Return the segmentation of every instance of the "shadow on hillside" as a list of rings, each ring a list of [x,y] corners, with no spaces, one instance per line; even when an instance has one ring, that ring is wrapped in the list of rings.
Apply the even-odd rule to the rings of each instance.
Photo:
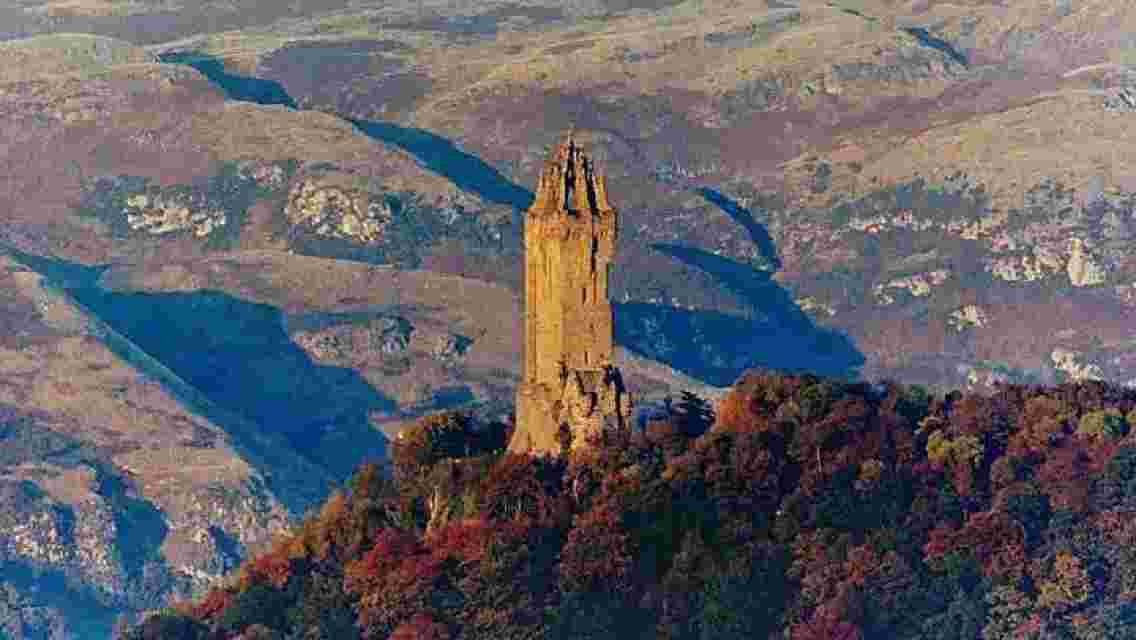
[[[798,306],[788,291],[772,279],[773,273],[697,248],[671,244],[653,244],[651,248],[708,274],[744,301],[754,313],[753,318],[703,311],[642,304],[616,304],[616,341],[637,352],[658,359],[687,374],[717,385],[730,385],[747,368],[764,367],[785,371],[803,371],[839,377],[853,377],[865,359],[846,335],[819,327]],[[776,249],[769,232],[747,210],[717,191],[701,187],[698,192],[721,209],[747,231],[766,264],[781,266]],[[683,343],[676,342],[674,337],[683,337]]]
[[[385,456],[385,437],[370,425],[368,413],[373,410],[392,412],[398,407],[352,369],[318,365],[291,339],[284,327],[283,312],[272,306],[248,302],[221,292],[165,293],[119,293],[99,288],[98,279],[104,269],[24,253],[8,248],[6,252],[62,289],[146,355],[141,359],[108,336],[104,341],[119,355],[149,375],[147,358],[153,358],[222,412],[195,405],[194,397],[180,398],[201,414],[226,430],[237,446],[252,454],[250,461],[270,478],[289,466],[258,434],[247,433],[238,421],[251,421],[264,433],[281,435],[294,450],[338,481],[344,481],[361,461]],[[292,506],[322,497],[323,485],[293,494]],[[299,483],[304,479],[287,478],[285,484]]]
[[[32,566],[28,563],[16,560],[0,559],[0,585],[5,583],[15,588],[15,592],[29,598],[32,604],[27,609],[40,607],[57,609],[66,621],[66,629],[77,638],[111,638],[116,617],[121,611],[87,587],[76,584],[75,580],[60,570]],[[2,628],[0,628],[0,637],[5,637]]]
[[[696,191],[708,201],[718,207],[734,221],[745,229],[762,257],[771,267],[775,271],[780,269],[782,265],[772,238],[765,227],[756,221],[750,211],[719,192],[710,188],[702,187]]]
[[[127,482],[116,471],[99,465],[96,469],[96,491],[110,506],[115,520],[116,546],[123,567],[130,580],[141,581],[148,566],[165,567],[166,561],[159,551],[169,532],[163,513],[148,500],[130,495]]]
[[[210,81],[222,89],[228,98],[236,101],[251,102],[263,105],[282,105],[296,110],[297,104],[280,83],[272,80],[266,80],[227,72],[221,60],[215,57],[192,52],[174,52],[159,55],[158,60],[163,63],[180,64],[192,67],[201,73]]]
[[[790,294],[769,278],[773,271],[762,271],[699,249],[674,245],[655,245],[655,249],[711,275],[745,300],[760,318],[756,320],[707,311],[637,303],[615,305],[616,342],[648,357],[658,359],[693,377],[719,385],[731,384],[749,366],[765,366],[785,370],[803,370],[832,375],[852,375],[865,360],[847,337],[816,327],[793,301]],[[525,210],[534,196],[478,157],[460,150],[452,141],[431,132],[378,121],[349,120],[366,136],[399,147],[416,158],[424,166],[487,201]],[[294,108],[295,100],[279,97],[260,84],[266,81],[225,73],[220,62],[203,55],[189,53],[163,57],[164,61],[193,65],[223,87],[231,98],[270,104],[285,104]],[[781,266],[775,244],[765,227],[756,221],[752,213],[718,191],[703,187],[696,192],[718,207],[746,231],[766,264],[775,271]]]
[[[346,119],[368,137],[400,148],[414,157],[427,168],[447,178],[460,188],[478,195],[486,201],[512,206],[517,209],[526,209],[532,201],[532,193],[513,183],[494,168],[479,158],[460,150],[452,141],[425,130],[400,126],[389,122]],[[216,57],[196,52],[177,52],[159,55],[159,60],[164,63],[187,65],[197,70],[224,91],[229,99],[265,105],[282,105],[292,109],[298,109],[298,103],[279,82],[231,73],[225,70],[223,62]]]
[[[398,126],[387,122],[349,120],[361,131],[369,137],[398,147],[414,156],[427,168],[445,177],[461,189],[474,193],[491,203],[508,205],[521,210],[529,207],[534,197],[531,192],[515,184],[486,162],[457,148],[452,141],[425,130]]]
[[[369,425],[369,410],[395,411],[395,403],[381,394],[352,369],[317,365],[284,331],[281,311],[271,306],[247,302],[221,292],[167,293],[114,293],[92,287],[71,292],[103,320],[219,406],[259,424],[263,430],[283,435],[295,450],[342,481],[363,461],[384,455],[384,437]]]

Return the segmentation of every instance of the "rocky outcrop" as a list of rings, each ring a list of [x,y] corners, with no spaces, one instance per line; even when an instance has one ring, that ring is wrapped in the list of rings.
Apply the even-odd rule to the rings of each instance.
[[[835,316],[838,312],[830,305],[822,302],[811,296],[808,296],[794,300],[795,302],[802,311],[818,316],[831,317]]]
[[[1111,112],[1132,113],[1136,113],[1136,89],[1125,87],[1118,90],[1113,94],[1106,97],[1104,104],[1104,109]]]
[[[431,354],[434,358],[444,363],[453,364],[459,361],[465,354],[474,341],[468,337],[451,333],[447,333],[438,336],[434,339]]]
[[[1105,282],[1108,274],[1100,261],[1089,252],[1085,240],[1074,236],[1060,247],[1052,243],[1033,245],[1031,254],[995,257],[987,265],[988,271],[997,278],[1010,282],[1028,282],[1037,281],[1064,271],[1067,275],[1072,285],[1080,287],[1097,285]],[[1001,246],[1009,248],[1016,248],[1016,243],[1007,239]]]
[[[1068,263],[1066,258],[1045,246],[1034,246],[1032,254],[996,257],[987,264],[987,270],[995,277],[1010,282],[1031,282],[1041,280],[1049,276],[1060,272],[1066,268]]]
[[[225,211],[216,209],[195,209],[191,204],[179,198],[145,194],[135,194],[127,198],[125,212],[126,222],[132,230],[145,232],[154,235],[162,235],[182,231],[190,231],[195,237],[205,237],[226,224],[227,218]]]
[[[1068,349],[1059,347],[1054,349],[1050,355],[1055,369],[1062,372],[1067,376],[1069,381],[1076,382],[1091,380],[1100,380],[1104,379],[1104,373],[1099,365],[1079,361],[1081,354]]]
[[[904,211],[892,216],[881,214],[868,217],[858,217],[850,220],[849,227],[854,230],[873,234],[877,234],[893,229],[901,229],[917,231],[926,231],[939,226],[932,220],[917,218],[912,211]]]
[[[1066,268],[1071,284],[1080,287],[1102,284],[1106,281],[1106,274],[1102,266],[1087,253],[1084,241],[1079,238],[1073,238],[1070,242],[1070,252]]]
[[[286,215],[290,223],[321,236],[342,239],[363,244],[377,244],[382,238],[384,232],[393,219],[393,209],[383,196],[333,185],[325,185],[316,180],[303,180],[294,186],[289,193]]]
[[[243,179],[254,182],[259,188],[272,191],[281,189],[287,184],[289,177],[289,168],[279,163],[256,161],[245,161],[238,164],[238,175]]]
[[[957,330],[961,331],[972,328],[980,328],[985,326],[988,321],[988,315],[980,306],[973,305],[966,305],[952,312],[948,318],[948,323]]]
[[[973,388],[991,388],[996,385],[1013,382],[1012,377],[1009,373],[995,369],[980,367],[973,367],[968,370],[966,379],[968,387]]]
[[[294,161],[274,162],[247,160],[222,163],[221,170],[210,176],[176,184],[161,184],[151,178],[127,174],[104,176],[84,181],[79,207],[81,215],[99,219],[121,235],[145,235],[162,237],[184,234],[213,243],[235,239],[245,221],[248,209],[258,200],[283,189],[297,165]],[[134,137],[145,135],[137,132]]]
[[[950,276],[950,272],[945,270],[937,270],[929,272],[922,273],[895,279],[878,285],[873,289],[877,302],[882,305],[889,305],[896,302],[895,295],[902,290],[913,297],[925,297],[930,295],[933,288],[943,284]]]
[[[323,362],[364,362],[371,357],[380,357],[402,354],[408,349],[415,329],[407,319],[396,316],[381,316],[365,323],[343,323],[317,330],[300,331],[292,334],[292,339],[316,360]]]
[[[199,592],[214,584],[242,560],[247,549],[267,542],[273,533],[290,525],[290,514],[267,492],[260,478],[250,477],[246,481],[233,485],[201,486],[194,494],[182,496],[164,495],[159,502],[169,531],[161,545],[161,552],[182,591]]]

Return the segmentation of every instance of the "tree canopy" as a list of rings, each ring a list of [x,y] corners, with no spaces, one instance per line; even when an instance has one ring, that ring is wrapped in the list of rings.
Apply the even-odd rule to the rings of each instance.
[[[246,561],[228,581],[193,603],[156,616],[131,631],[130,638],[226,639],[235,637],[436,638],[783,638],[816,640],[875,638],[989,640],[1059,638],[1077,640],[1136,637],[1136,439],[1128,423],[1136,408],[1136,392],[1093,382],[1046,388],[1002,385],[994,394],[953,393],[938,398],[917,387],[838,382],[817,377],[748,373],[716,407],[685,393],[669,416],[665,439],[650,430],[613,433],[563,458],[535,458],[504,453],[502,439],[471,416],[454,414],[426,418],[395,446],[393,475],[371,464],[360,469],[351,483],[270,549]]]

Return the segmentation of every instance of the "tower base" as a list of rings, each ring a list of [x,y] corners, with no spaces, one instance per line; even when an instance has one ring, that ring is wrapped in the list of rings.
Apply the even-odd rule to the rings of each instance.
[[[585,445],[589,438],[608,429],[622,429],[628,427],[632,406],[630,395],[624,387],[621,374],[615,366],[609,366],[599,369],[565,369],[558,389],[542,383],[524,382],[518,387],[516,399],[516,429],[509,444],[509,452],[517,453],[560,455],[563,451],[561,431],[565,427],[569,433],[572,450]]]

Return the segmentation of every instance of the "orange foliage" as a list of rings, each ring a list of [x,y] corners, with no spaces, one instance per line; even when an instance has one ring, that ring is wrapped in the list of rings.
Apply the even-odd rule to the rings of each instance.
[[[460,424],[437,419],[417,434],[423,441],[408,461],[432,467],[396,488],[383,484],[374,468],[365,471],[353,495],[332,495],[318,515],[243,566],[238,588],[261,584],[312,589],[297,560],[315,560],[317,568],[344,565],[343,595],[338,586],[311,608],[336,600],[343,611],[353,606],[363,637],[432,640],[452,637],[556,637],[542,616],[549,608],[566,607],[560,621],[606,624],[584,608],[597,593],[620,606],[640,606],[653,625],[664,619],[675,637],[701,606],[730,606],[737,594],[760,602],[755,609],[796,640],[861,640],[945,613],[946,603],[924,596],[927,569],[969,580],[971,559],[994,585],[1024,585],[1029,606],[1000,624],[999,638],[1040,633],[1040,625],[1081,626],[1086,634],[1104,628],[1100,611],[1132,593],[1136,574],[1127,570],[1136,536],[1131,510],[1136,493],[1136,437],[1084,437],[1071,428],[1085,411],[1132,411],[1136,394],[1095,385],[1068,385],[1044,391],[1008,385],[989,398],[956,393],[934,402],[923,391],[818,380],[812,376],[746,375],[719,404],[714,429],[677,447],[674,424],[656,423],[645,434],[615,434],[565,461],[506,454],[494,463],[436,465],[438,459],[458,455]],[[396,500],[421,501],[424,487],[450,499],[460,496],[483,515],[440,524],[424,535],[388,527]],[[717,575],[748,544],[769,545],[769,561],[752,565],[754,578]],[[191,613],[214,621],[235,601],[236,592],[212,590]],[[971,585],[958,598],[982,598],[985,587]],[[1035,602],[1046,615],[1030,618]]]
[[[385,529],[378,535],[373,547],[360,559],[350,562],[346,567],[344,583],[345,590],[360,597],[357,607],[359,625],[368,637],[376,637],[399,621],[405,619],[423,607],[435,582],[441,576],[441,562],[412,535],[395,529]]]
[[[245,564],[239,589],[243,590],[254,584],[261,583],[266,583],[278,588],[283,588],[286,584],[291,575],[291,559],[289,551],[289,540],[285,539],[279,541],[266,552],[255,557]]]
[[[482,518],[451,522],[428,535],[427,541],[435,555],[440,558],[452,557],[464,562],[478,562],[484,558],[491,541],[496,534],[493,524]]]
[[[409,620],[398,626],[389,637],[388,640],[448,640],[452,637],[446,626],[435,621],[430,615],[423,613],[417,613]]]
[[[817,609],[808,621],[793,626],[791,633],[792,640],[862,640],[863,635],[859,627],[841,618],[835,607],[822,606]]]
[[[551,525],[559,522],[571,511],[561,490],[561,484],[565,469],[565,463],[558,459],[535,458],[531,456],[507,453],[493,467],[481,486],[484,509],[487,516],[492,520],[529,519],[540,525]]]
[[[195,618],[204,620],[212,618],[222,612],[233,603],[236,595],[226,590],[218,588],[213,588],[207,594],[192,610],[192,614]]]
[[[1072,430],[1070,413],[1064,403],[1057,399],[1046,396],[1039,396],[1027,400],[1018,419],[1019,429],[1009,438],[1008,453],[1019,457],[1031,454],[1041,454],[1049,448],[1061,442]]]
[[[620,521],[620,512],[609,504],[600,504],[585,513],[576,516],[561,555],[560,578],[562,587],[568,591],[585,592],[593,590],[620,591],[625,590],[633,555],[630,537]]]
[[[721,398],[716,407],[717,418],[714,429],[727,431],[740,432],[754,429],[759,423],[759,417],[754,410],[750,397],[740,389],[735,388]]]
[[[924,547],[925,561],[932,566],[937,566],[944,557],[952,553],[970,553],[976,559],[987,576],[1021,576],[1025,568],[1025,533],[1021,525],[1001,511],[987,511],[970,514],[964,526],[956,531],[943,524],[930,532],[929,539]]]

